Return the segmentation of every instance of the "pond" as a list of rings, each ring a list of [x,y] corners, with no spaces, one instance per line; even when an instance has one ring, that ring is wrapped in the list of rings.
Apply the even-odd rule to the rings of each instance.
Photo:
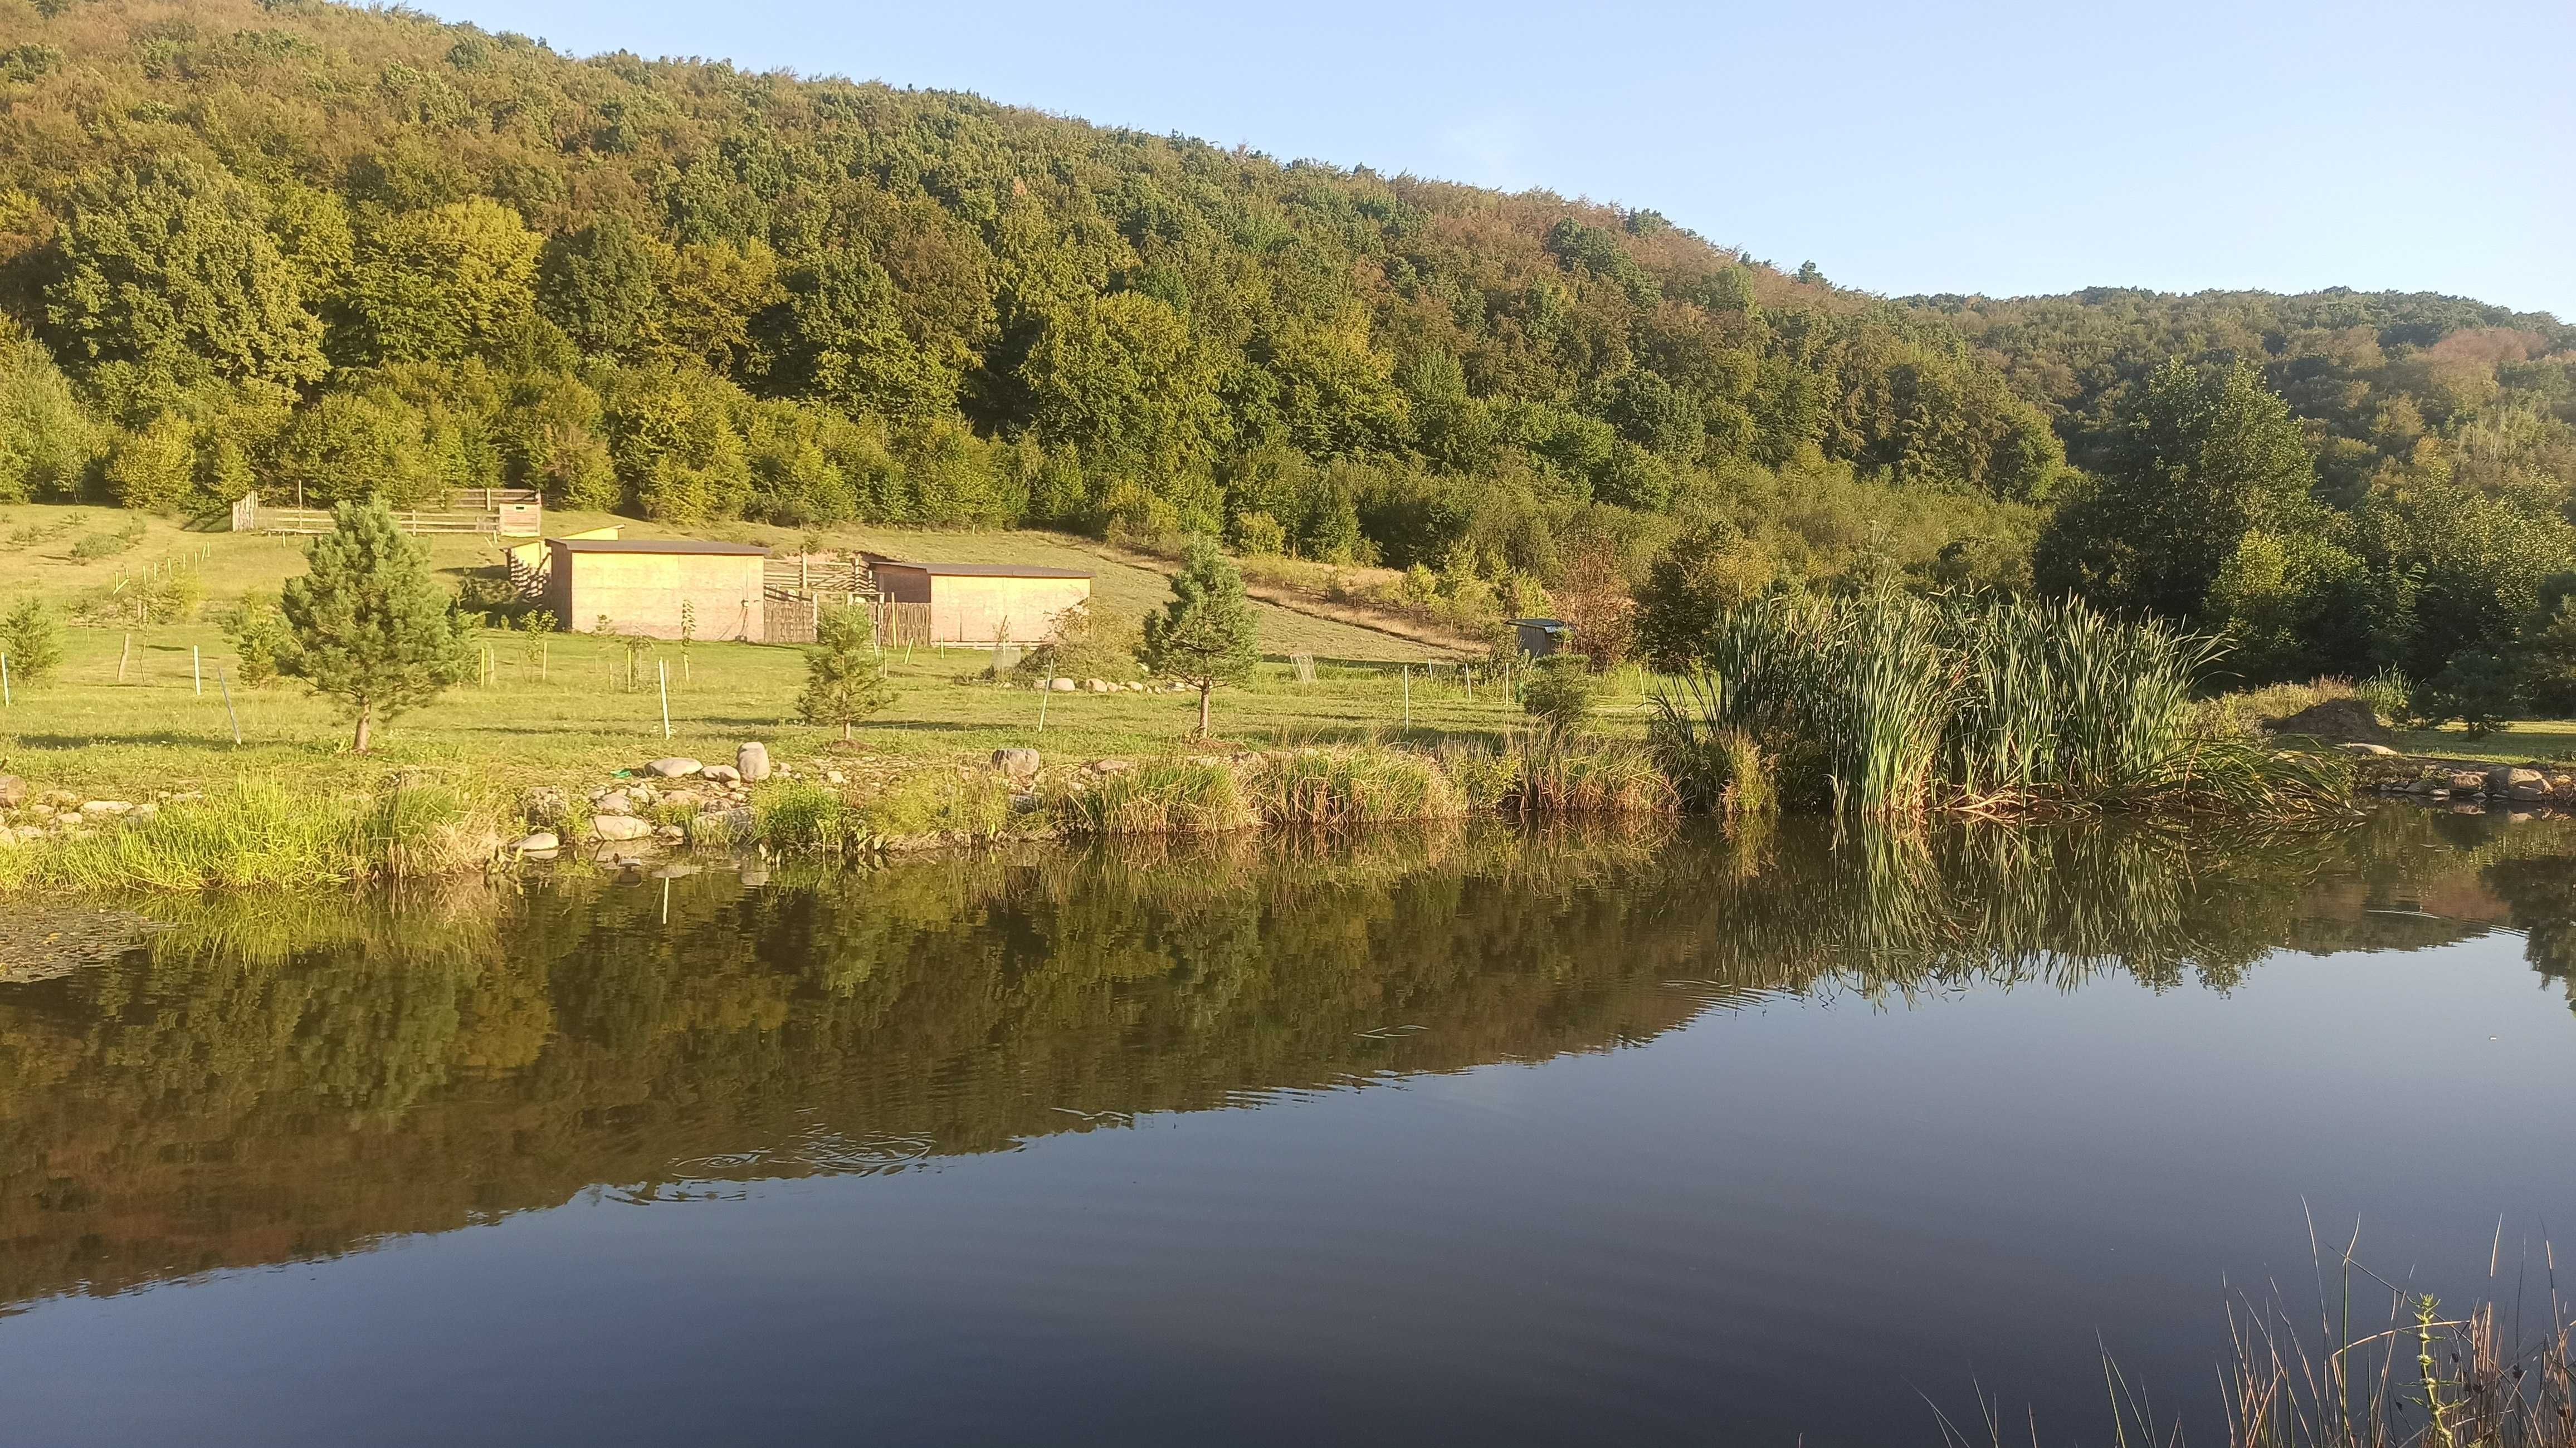
[[[467,885],[403,895],[140,904],[161,926],[99,961],[0,986],[0,1436],[41,1444],[801,1441],[1937,1442],[1933,1404],[1965,1421],[1984,1393],[2058,1442],[2107,1440],[2103,1354],[2204,1439],[2237,1294],[2316,1303],[2314,1231],[2392,1278],[2463,1300],[2534,1283],[2548,1225],[2576,1221],[2576,826],[2395,809],[2338,834],[2233,841],[2111,829],[1837,836],[1820,828],[1458,832],[911,860],[875,870]]]

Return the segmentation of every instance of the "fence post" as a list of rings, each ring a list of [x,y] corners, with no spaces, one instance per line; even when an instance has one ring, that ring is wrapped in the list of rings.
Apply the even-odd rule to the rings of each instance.
[[[0,652],[0,707],[10,704],[7,659],[6,652]]]
[[[192,680],[195,694],[202,697],[202,667],[200,647],[192,644],[191,648],[192,660]]]
[[[1409,730],[1410,724],[1410,674],[1409,663],[1402,665],[1403,675],[1403,726]]]
[[[659,677],[662,721],[665,740],[673,737],[668,708],[668,679],[667,662],[657,658],[657,673]]]
[[[118,669],[117,681],[120,685],[125,681],[131,646],[131,632],[124,633]]]
[[[224,700],[232,730],[235,747],[239,748],[242,742],[240,726],[229,692],[228,682],[220,663],[218,669],[219,686]]]

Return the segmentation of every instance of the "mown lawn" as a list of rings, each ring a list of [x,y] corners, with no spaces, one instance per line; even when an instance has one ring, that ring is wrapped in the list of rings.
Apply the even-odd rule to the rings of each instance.
[[[2543,719],[2515,721],[2504,729],[2473,739],[2456,725],[2437,730],[2400,731],[2396,747],[2408,754],[2511,763],[2576,763],[2576,720]]]
[[[187,624],[67,626],[67,661],[52,679],[15,682],[0,716],[0,771],[99,794],[199,788],[245,775],[344,776],[353,787],[403,765],[479,774],[504,784],[553,782],[671,752],[728,760],[739,741],[761,738],[789,758],[816,754],[834,735],[792,721],[804,660],[797,649],[740,644],[657,645],[639,659],[641,687],[625,686],[625,647],[581,635],[549,635],[541,664],[522,635],[490,632],[495,681],[460,688],[385,728],[371,757],[348,755],[346,726],[329,704],[294,683],[242,688],[222,632],[204,616]],[[1494,690],[1432,685],[1424,667],[1435,651],[1385,633],[1264,605],[1260,609],[1265,666],[1252,686],[1220,692],[1215,718],[1221,738],[1261,745],[1354,738],[1401,727],[1405,712],[1401,666],[1413,664],[1413,725],[1428,737],[1446,733],[1497,735],[1519,728],[1520,712]],[[993,661],[985,650],[950,649],[895,658],[896,704],[860,730],[860,748],[877,757],[962,760],[1013,744],[1079,757],[1162,752],[1182,745],[1195,719],[1193,698],[1172,694],[1050,695],[1041,735],[1037,692],[968,681]],[[202,582],[206,614],[254,590],[270,592],[304,568],[303,538],[191,531],[175,521],[103,507],[0,506],[0,607],[31,593],[65,606],[174,562]],[[1109,628],[1125,627],[1169,597],[1163,574],[1094,552],[1079,539],[1037,532],[945,533],[870,528],[827,531],[822,546],[948,561],[1033,563],[1093,569],[1098,613]],[[549,516],[550,534],[617,522],[629,537],[714,536],[797,549],[804,534],[740,523],[679,530],[634,520],[564,513]],[[425,538],[435,567],[457,581],[499,563],[491,539],[449,535]],[[76,558],[80,539],[125,532],[140,518],[142,538],[108,557]],[[672,671],[668,742],[653,681],[657,661]],[[1322,659],[1315,684],[1298,685],[1285,658],[1298,652]]]
[[[231,678],[232,658],[218,630],[201,623],[135,628],[122,683],[117,675],[127,630],[67,629],[67,663],[52,679],[15,685],[0,718],[0,771],[100,794],[204,787],[248,774],[345,776],[353,786],[404,764],[462,771],[509,785],[557,782],[671,753],[728,761],[741,740],[762,739],[781,757],[804,759],[823,751],[837,735],[792,721],[804,660],[795,648],[725,643],[657,646],[639,658],[642,686],[626,688],[624,647],[583,635],[548,635],[542,666],[518,634],[488,633],[497,681],[460,687],[385,728],[371,757],[348,755],[346,726],[329,704],[293,682],[232,690],[229,716],[221,680]],[[1041,733],[1039,693],[974,680],[992,662],[985,650],[920,651],[891,661],[897,701],[857,732],[865,753],[923,760],[978,758],[996,747],[1026,745],[1073,759],[1166,752],[1184,746],[1195,719],[1195,696],[1175,694],[1049,694]],[[1250,686],[1218,692],[1215,715],[1221,739],[1265,746],[1392,736],[1405,720],[1405,684],[1394,666],[1320,664],[1315,684],[1299,685],[1286,663],[1270,661]],[[1411,718],[1416,734],[1501,737],[1522,727],[1519,709],[1490,684],[1468,693],[1413,670]],[[1604,730],[1634,733],[1643,719],[1633,678],[1621,675],[1603,709]],[[671,669],[670,740],[664,741],[655,663]],[[192,646],[204,672],[201,693],[192,674]]]

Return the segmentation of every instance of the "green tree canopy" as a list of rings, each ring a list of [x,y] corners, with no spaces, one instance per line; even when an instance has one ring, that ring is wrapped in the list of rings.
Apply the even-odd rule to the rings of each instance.
[[[334,510],[335,531],[316,540],[308,551],[308,574],[286,582],[279,602],[294,642],[279,660],[279,672],[302,679],[317,692],[331,696],[354,722],[353,751],[368,752],[374,726],[422,704],[471,673],[474,666],[467,623],[430,571],[426,549],[399,529],[389,508],[380,500],[340,503]]]
[[[143,390],[207,373],[295,384],[313,381],[325,371],[319,319],[307,309],[294,273],[267,230],[268,208],[258,195],[221,167],[174,155],[151,161],[80,188],[64,226],[58,275],[46,290],[46,317],[65,352],[87,371],[122,366],[141,375],[128,385]]]
[[[1161,613],[1145,617],[1140,659],[1155,673],[1177,678],[1196,687],[1199,694],[1198,736],[1205,737],[1210,733],[1210,694],[1216,685],[1248,679],[1257,660],[1258,619],[1239,571],[1208,539],[1193,539],[1181,569],[1171,580],[1172,598]]]
[[[824,607],[817,615],[817,643],[806,650],[807,682],[797,701],[799,716],[810,724],[839,727],[842,741],[849,741],[854,723],[882,711],[895,697],[876,638],[872,614],[860,605]]]

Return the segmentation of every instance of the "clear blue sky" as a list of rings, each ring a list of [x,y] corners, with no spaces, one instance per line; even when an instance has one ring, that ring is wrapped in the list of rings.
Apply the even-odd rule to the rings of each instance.
[[[542,37],[577,55],[620,49],[978,93],[1008,103],[1298,157],[1651,207],[1711,238],[1789,267],[1813,258],[1833,281],[1878,291],[2058,292],[2090,284],[2306,290],[2330,285],[2451,292],[2576,319],[2576,2],[2421,5],[2237,3],[1987,5],[1843,4],[1533,6],[1524,4],[1107,5],[1014,0],[838,5],[819,0],[429,0],[437,14]]]

